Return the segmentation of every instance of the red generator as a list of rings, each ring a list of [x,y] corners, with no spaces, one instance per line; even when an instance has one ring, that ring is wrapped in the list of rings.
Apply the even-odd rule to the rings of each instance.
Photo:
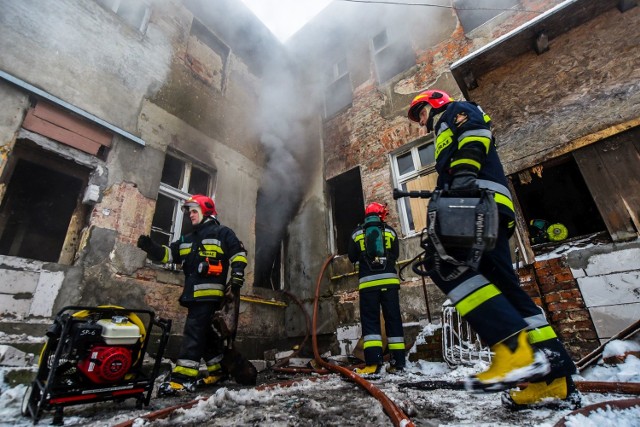
[[[171,327],[171,320],[156,319],[154,311],[131,309],[115,306],[84,307],[78,306],[66,306],[58,313],[46,333],[47,338],[40,355],[36,377],[26,391],[22,403],[22,415],[32,418],[35,425],[46,410],[54,410],[53,425],[63,425],[63,408],[67,406],[113,400],[120,401],[134,397],[138,409],[149,404],[155,380],[159,373],[163,354],[168,340]],[[153,326],[160,327],[160,333],[152,366],[143,366],[143,360],[147,352]]]

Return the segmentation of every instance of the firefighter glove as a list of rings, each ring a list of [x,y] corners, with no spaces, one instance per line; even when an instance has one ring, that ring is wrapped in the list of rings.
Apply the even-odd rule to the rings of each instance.
[[[450,189],[453,191],[461,191],[459,190],[467,191],[471,191],[479,189],[476,182],[477,175],[473,172],[466,170],[454,174]]]
[[[238,292],[243,285],[244,283],[244,277],[243,273],[239,272],[232,272],[229,280],[227,284],[227,289],[231,289],[234,292]]]
[[[137,242],[137,247],[143,250],[153,259],[159,261],[163,259],[165,254],[164,247],[156,243],[147,235],[140,235]]]

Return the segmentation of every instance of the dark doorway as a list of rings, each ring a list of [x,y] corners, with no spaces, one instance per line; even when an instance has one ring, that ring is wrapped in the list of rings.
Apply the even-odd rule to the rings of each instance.
[[[72,216],[79,202],[80,193],[86,184],[82,179],[63,173],[60,169],[68,168],[71,162],[60,160],[60,168],[55,170],[46,166],[23,159],[17,159],[0,212],[0,254],[14,256],[49,262],[58,262]]]
[[[331,197],[333,214],[337,254],[346,254],[351,233],[360,222],[362,222],[364,215],[364,203],[360,171],[358,167],[328,180],[328,185]]]
[[[591,234],[606,231],[606,227],[577,165],[572,156],[566,157],[544,164],[521,173],[513,179],[514,187],[526,221],[531,231],[531,221],[546,221],[548,225],[557,224],[565,225],[568,234],[567,239]],[[533,243],[543,243],[541,240]]]

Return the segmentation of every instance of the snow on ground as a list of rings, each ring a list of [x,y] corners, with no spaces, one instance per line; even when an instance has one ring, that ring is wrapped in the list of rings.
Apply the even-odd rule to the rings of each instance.
[[[387,426],[392,425],[379,402],[353,382],[337,375],[304,375],[300,382],[291,387],[280,386],[260,391],[253,388],[242,388],[231,382],[222,387],[201,390],[199,395],[187,395],[176,398],[152,398],[149,406],[141,410],[135,409],[134,400],[130,399],[120,403],[108,402],[86,405],[77,405],[65,408],[64,426],[111,426],[135,418],[134,427],[171,426],[300,426],[343,426],[348,425]],[[426,390],[415,388],[415,384],[429,380],[458,381],[487,366],[480,361],[475,367],[450,368],[447,364],[420,361],[408,363],[408,369],[399,375],[385,373],[372,382],[396,403],[417,426],[445,426],[450,427],[473,426],[517,426],[552,427],[572,410],[541,409],[512,412],[502,407],[499,394],[470,394],[465,391],[448,389]],[[568,418],[566,427],[640,427],[640,406],[625,410],[603,409],[587,416],[577,415]],[[640,360],[630,354],[622,364],[606,365],[601,362],[575,376],[576,381],[613,381],[640,382]],[[0,425],[24,427],[33,425],[31,420],[20,415],[20,406],[26,387],[22,385],[11,387],[0,379]],[[140,418],[143,414],[196,399],[202,399],[191,409],[176,411],[170,418],[150,422]],[[583,393],[583,405],[612,400],[625,400],[638,396],[604,393]],[[633,350],[636,343],[614,341],[605,348],[605,354],[619,354],[620,349]],[[290,380],[292,376],[267,371],[258,378],[270,382]],[[46,412],[39,424],[50,425],[53,414]],[[0,367],[0,378],[4,375],[10,368]]]

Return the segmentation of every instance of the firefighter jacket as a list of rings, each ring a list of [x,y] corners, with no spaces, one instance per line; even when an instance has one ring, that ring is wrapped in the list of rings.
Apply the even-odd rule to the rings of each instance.
[[[348,247],[348,256],[351,262],[359,264],[359,292],[374,290],[391,287],[399,287],[400,280],[396,270],[396,262],[399,256],[399,245],[397,239],[397,232],[391,227],[382,221],[386,259],[383,265],[378,265],[367,257],[365,250],[364,226],[360,225],[353,231]]]
[[[195,226],[193,232],[183,236],[178,240],[165,247],[165,258],[160,262],[181,264],[185,277],[185,283],[179,304],[185,306],[192,302],[220,301],[224,296],[229,270],[244,275],[244,270],[247,264],[246,251],[242,243],[231,228],[221,225],[214,217],[207,217],[204,222]]]
[[[445,111],[440,115],[435,126],[435,149],[436,169],[438,173],[437,187],[442,189],[451,184],[454,173],[465,170],[477,174],[477,183],[480,188],[486,188],[495,192],[495,199],[500,213],[506,216],[512,227],[515,216],[511,194],[507,185],[507,180],[495,146],[495,140],[491,131],[491,119],[476,103],[461,101],[448,104]]]

